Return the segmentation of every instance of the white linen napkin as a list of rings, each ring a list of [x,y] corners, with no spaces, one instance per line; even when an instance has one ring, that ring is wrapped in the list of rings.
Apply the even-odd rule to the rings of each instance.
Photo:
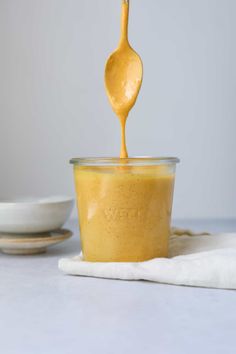
[[[141,280],[178,285],[195,286],[202,287],[232,289],[236,289],[236,233],[214,234],[216,235],[202,234],[195,234],[188,230],[173,229],[170,244],[169,258],[158,258],[142,262],[89,262],[83,261],[82,254],[71,258],[66,258],[59,260],[59,269],[67,274],[83,276],[128,280]]]

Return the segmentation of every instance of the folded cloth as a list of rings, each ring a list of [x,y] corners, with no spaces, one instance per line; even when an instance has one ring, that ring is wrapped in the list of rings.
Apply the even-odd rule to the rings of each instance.
[[[173,229],[170,243],[169,258],[156,258],[148,261],[140,262],[89,262],[83,261],[82,253],[78,256],[59,260],[59,269],[67,274],[83,276],[128,280],[145,280],[155,282],[189,286],[230,289],[236,289],[236,233],[211,235],[207,234],[195,234],[188,230]]]

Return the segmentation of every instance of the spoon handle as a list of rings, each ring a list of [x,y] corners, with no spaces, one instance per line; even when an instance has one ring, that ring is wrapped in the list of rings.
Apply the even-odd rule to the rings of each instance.
[[[128,28],[129,10],[129,0],[122,0],[122,8],[121,25],[121,34],[120,45],[129,43],[128,42]]]

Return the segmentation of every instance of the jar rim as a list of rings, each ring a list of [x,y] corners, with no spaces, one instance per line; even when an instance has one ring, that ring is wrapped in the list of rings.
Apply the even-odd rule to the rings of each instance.
[[[179,163],[181,161],[176,157],[160,157],[139,156],[135,157],[125,158],[103,157],[91,157],[71,158],[70,163],[74,165],[91,166],[116,166],[127,165],[131,166],[162,165],[171,165]]]

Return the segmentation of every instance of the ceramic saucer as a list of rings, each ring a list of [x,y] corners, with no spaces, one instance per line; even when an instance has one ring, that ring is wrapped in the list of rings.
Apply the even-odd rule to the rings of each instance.
[[[14,234],[0,233],[0,250],[4,253],[8,254],[21,255],[29,255],[42,253],[46,252],[47,247],[64,241],[72,236],[72,231],[65,229],[61,229],[45,233],[29,235],[31,234],[26,235],[22,234]]]

